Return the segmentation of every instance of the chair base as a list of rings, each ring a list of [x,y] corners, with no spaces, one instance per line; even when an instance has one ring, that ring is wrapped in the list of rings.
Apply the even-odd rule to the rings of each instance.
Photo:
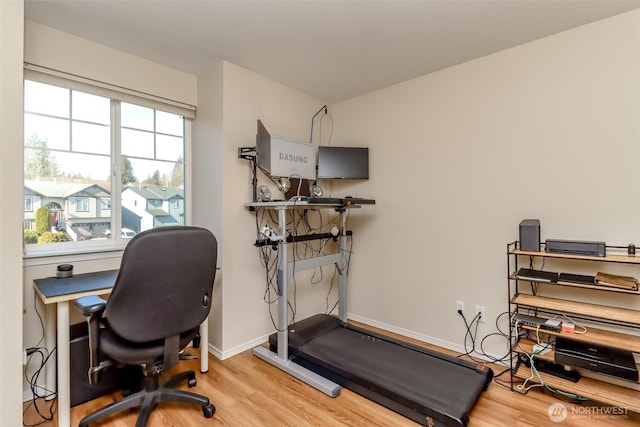
[[[192,403],[201,406],[205,418],[211,418],[215,412],[215,406],[211,403],[207,397],[187,391],[172,388],[186,380],[190,388],[196,385],[196,381],[195,372],[191,370],[177,374],[170,378],[161,385],[159,383],[159,379],[157,375],[147,375],[144,379],[144,388],[140,391],[125,397],[84,417],[79,423],[79,427],[87,427],[91,424],[123,410],[137,407],[141,408],[136,422],[135,427],[145,427],[152,411],[159,402],[177,402]]]

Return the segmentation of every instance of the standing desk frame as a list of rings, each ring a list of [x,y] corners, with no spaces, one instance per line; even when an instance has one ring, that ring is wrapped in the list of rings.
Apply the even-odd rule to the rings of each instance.
[[[281,238],[278,243],[277,299],[278,303],[277,334],[277,354],[262,346],[258,346],[253,349],[253,354],[315,388],[332,397],[339,395],[341,386],[291,361],[288,352],[288,284],[296,271],[312,269],[320,266],[334,264],[342,271],[348,266],[343,255],[348,251],[345,237],[346,229],[345,209],[359,208],[359,205],[349,205],[315,204],[307,201],[285,202],[262,202],[248,203],[246,207],[272,209],[278,211],[278,230],[279,236],[286,236],[286,210],[303,209],[335,209],[339,214],[340,229],[342,236],[337,254],[326,255],[302,260],[288,261],[288,243],[286,238]],[[344,272],[339,274],[338,300],[339,304],[339,320],[347,322],[347,276]]]
[[[58,427],[70,427],[70,341],[69,302],[88,295],[106,295],[110,294],[118,275],[118,270],[105,271],[74,275],[70,278],[58,279],[52,277],[34,280],[34,287],[37,294],[45,305],[45,317],[46,331],[45,339],[47,348],[51,349],[56,345],[57,375],[57,388],[56,385],[56,370],[48,366],[45,372],[45,382],[47,390],[56,390],[58,398]],[[200,326],[201,372],[208,372],[208,316]],[[57,325],[54,329],[53,325]]]

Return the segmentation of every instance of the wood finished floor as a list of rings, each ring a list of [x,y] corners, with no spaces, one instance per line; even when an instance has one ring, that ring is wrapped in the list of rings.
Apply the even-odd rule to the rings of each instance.
[[[205,420],[200,409],[194,405],[167,403],[159,404],[152,414],[147,427],[236,427],[240,426],[255,427],[285,426],[290,427],[334,427],[417,426],[417,424],[346,389],[336,398],[331,398],[252,355],[251,350],[222,361],[209,355],[209,373],[198,373],[199,361],[195,360],[181,362],[178,370],[193,369],[197,371],[197,386],[191,390],[208,396],[217,409],[213,418]],[[581,408],[574,404],[563,402],[568,411],[568,417],[560,423],[552,422],[547,414],[550,404],[562,402],[537,387],[525,395],[510,390],[493,381],[487,391],[483,392],[470,415],[469,427],[534,427],[549,426],[572,427],[585,426],[602,427],[606,426],[627,427],[640,425],[640,414],[630,413],[623,418],[615,418],[602,415],[580,416],[572,414],[573,408]],[[119,398],[119,392],[73,407],[71,413],[71,424],[75,427],[83,416]],[[92,427],[131,427],[135,425],[137,411],[132,410],[111,417],[103,422],[92,424]],[[25,424],[34,424],[40,421],[31,405],[25,404]],[[39,425],[43,427],[57,427],[56,420]],[[492,366],[496,374],[503,372],[504,367]],[[586,402],[582,408],[595,406],[594,402]],[[501,377],[508,382],[508,373]]]

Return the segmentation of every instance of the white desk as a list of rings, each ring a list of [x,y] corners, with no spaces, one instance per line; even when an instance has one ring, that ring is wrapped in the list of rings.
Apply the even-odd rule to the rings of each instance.
[[[57,279],[53,277],[33,280],[35,291],[44,303],[46,308],[45,321],[47,325],[57,325],[56,328],[46,327],[46,346],[51,349],[56,343],[56,330],[57,332],[57,388],[56,384],[56,371],[52,369],[46,369],[46,386],[48,390],[57,390],[58,400],[58,427],[70,427],[70,358],[69,301],[89,295],[106,295],[110,293],[116,281],[118,270],[112,270],[92,273],[80,274],[64,279]],[[208,319],[200,325],[201,372],[208,372]]]

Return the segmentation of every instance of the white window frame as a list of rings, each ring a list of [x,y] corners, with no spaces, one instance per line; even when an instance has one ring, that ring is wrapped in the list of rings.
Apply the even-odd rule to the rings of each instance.
[[[33,212],[33,197],[31,196],[25,196],[24,199],[24,212]],[[29,208],[27,208],[27,201],[29,201]]]
[[[120,153],[120,114],[119,107],[121,102],[133,103],[139,105],[170,113],[178,114],[184,117],[184,151],[185,197],[188,201],[184,204],[186,225],[191,224],[191,208],[192,204],[190,183],[192,159],[191,152],[192,125],[196,110],[194,106],[133,90],[30,64],[25,63],[24,79],[80,91],[109,98],[120,102],[112,102],[112,115],[115,119],[111,126],[111,153]],[[24,245],[24,259],[83,254],[88,254],[93,259],[97,258],[96,254],[101,253],[108,257],[115,251],[122,251],[130,239],[122,239],[119,233],[113,233],[113,239],[77,242],[52,243],[33,245]],[[121,197],[112,197],[116,194],[121,194],[122,188],[120,180],[116,179],[112,181],[111,195],[111,212],[122,212]],[[111,214],[111,230],[118,230],[122,229],[122,219],[120,214]],[[112,177],[120,177],[120,161],[114,161],[112,156]],[[37,265],[38,261],[28,262],[24,265],[32,264]],[[116,160],[121,156],[117,154]]]

